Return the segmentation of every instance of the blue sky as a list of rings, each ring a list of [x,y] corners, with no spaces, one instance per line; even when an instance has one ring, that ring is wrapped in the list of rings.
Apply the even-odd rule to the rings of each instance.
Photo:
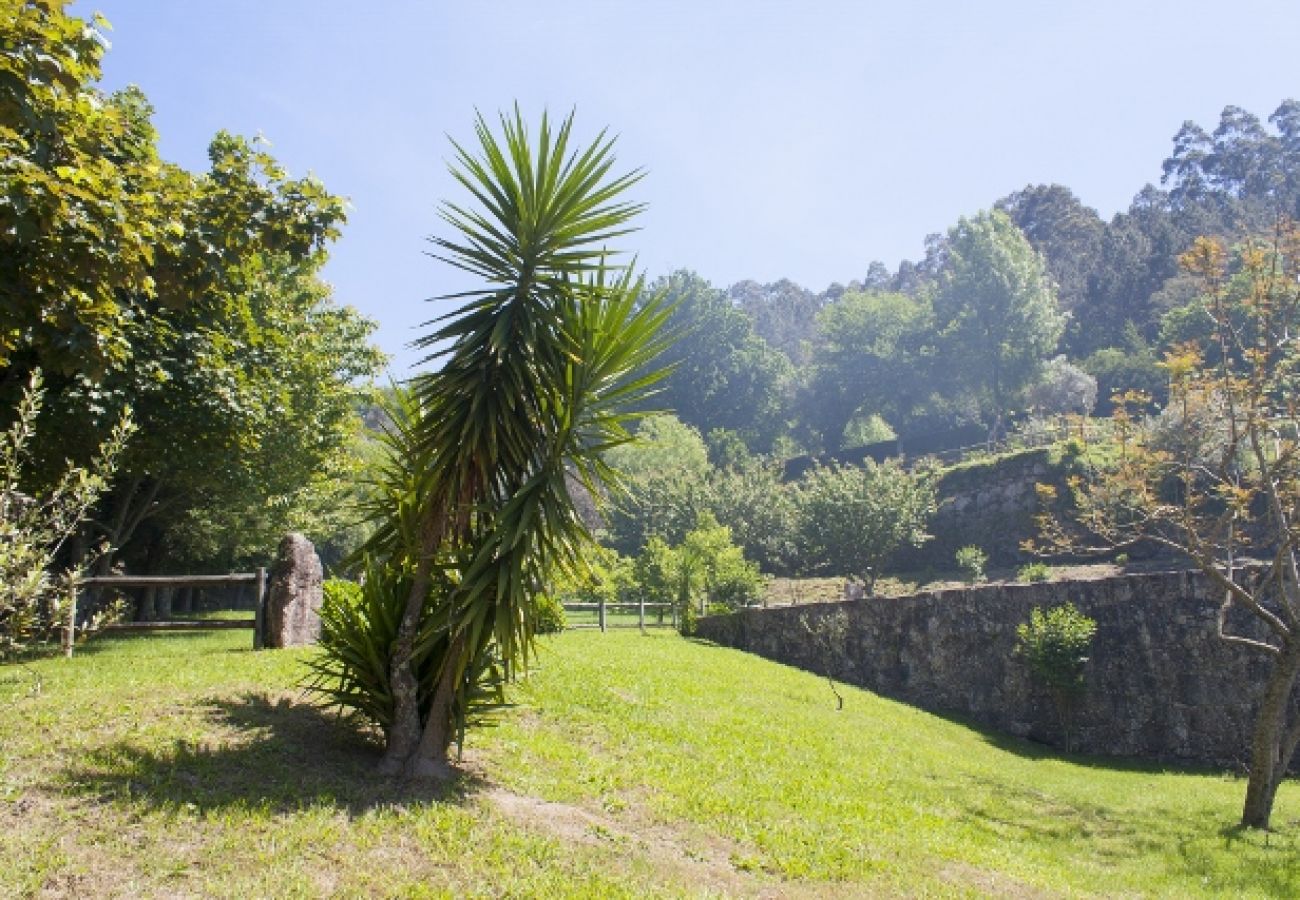
[[[1109,218],[1147,182],[1157,181],[1174,132],[1188,118],[1212,129],[1223,106],[1237,104],[1265,118],[1283,98],[1300,96],[1300,4],[1291,0],[1219,2],[802,2],[719,0],[400,2],[321,0],[78,0],[74,13],[102,12],[112,24],[104,85],[138,84],[153,102],[165,157],[201,169],[208,140],[220,128],[268,138],[275,154],[295,175],[311,171],[352,203],[351,219],[326,271],[340,302],[353,304],[382,324],[378,335],[400,377],[417,358],[404,347],[436,309],[422,300],[464,286],[450,270],[425,255],[427,236],[440,231],[437,202],[456,193],[446,173],[447,135],[468,139],[475,108],[491,113],[519,102],[526,113],[577,111],[578,130],[589,137],[605,125],[619,135],[619,162],[649,171],[635,194],[651,206],[629,244],[651,276],[691,267],[720,287],[748,277],[765,282],[787,277],[815,290],[863,276],[873,258],[890,265],[921,256],[924,237],[1030,183],[1061,182]]]

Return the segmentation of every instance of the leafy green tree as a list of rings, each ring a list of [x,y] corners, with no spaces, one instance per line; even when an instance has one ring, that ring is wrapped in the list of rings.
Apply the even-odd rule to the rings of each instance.
[[[683,575],[699,593],[702,611],[713,605],[735,608],[758,601],[765,582],[757,565],[744,557],[744,551],[733,543],[730,528],[718,523],[712,513],[704,512],[700,517],[695,526],[687,535],[678,549]]]
[[[684,422],[705,433],[717,427],[738,432],[753,451],[764,452],[784,429],[788,403],[787,392],[794,371],[788,359],[756,334],[749,316],[730,302],[725,294],[694,273],[681,270],[652,284],[652,292],[663,295],[672,310],[668,326],[675,339],[665,355],[665,363],[672,368],[655,403],[672,411]]]
[[[612,449],[605,458],[612,468],[622,473],[626,489],[616,499],[608,517],[608,541],[620,553],[636,555],[649,536],[657,535],[673,543],[681,541],[702,510],[708,508],[710,468],[707,448],[698,431],[668,413],[644,418],[637,432],[637,440]]]
[[[775,574],[789,574],[796,565],[796,514],[791,488],[782,482],[781,466],[771,459],[752,458],[733,466],[714,468],[709,476],[706,500],[707,508],[719,523],[729,528],[733,539],[743,550],[746,557],[755,560],[763,571]]]
[[[864,467],[815,467],[798,482],[796,495],[800,558],[809,571],[830,575],[846,575],[863,582],[869,594],[893,552],[904,544],[919,546],[930,537],[924,529],[936,506],[935,480],[930,472],[908,472],[893,461],[880,465],[868,461]]]
[[[171,170],[159,163],[147,104],[137,90],[106,97],[96,90],[105,43],[99,29],[64,13],[65,2],[3,0],[0,17],[5,52],[0,63],[0,243],[0,367],[6,371],[9,402],[15,398],[33,365],[15,366],[15,361],[37,357],[49,376],[80,371],[102,373],[109,365],[126,361],[135,298],[149,295],[155,288],[151,269],[161,241],[177,228]]]
[[[1097,380],[1098,414],[1109,415],[1112,410],[1112,398],[1125,392],[1138,391],[1152,398],[1155,403],[1163,405],[1167,396],[1168,376],[1160,366],[1158,357],[1152,346],[1142,339],[1136,328],[1130,326],[1127,331],[1125,346],[1102,348],[1082,361],[1082,368]]]
[[[740,282],[731,286],[726,293],[727,298],[750,317],[755,333],[771,347],[783,353],[791,363],[798,367],[807,366],[811,360],[811,350],[817,315],[826,302],[825,296],[817,295],[787,279],[764,285],[750,280]]]
[[[706,510],[680,543],[672,547],[659,537],[651,537],[632,566],[632,588],[648,602],[675,605],[682,620],[684,633],[691,634],[696,611],[704,614],[712,605],[732,609],[759,601],[766,582],[757,564],[745,558],[744,550],[733,543],[730,529],[720,523]]]
[[[668,543],[658,536],[651,536],[633,562],[632,575],[633,590],[647,603],[657,604],[660,611],[660,623],[663,619],[662,610],[676,603],[680,591],[679,556]]]
[[[1071,749],[1071,732],[1073,708],[1086,689],[1085,669],[1091,644],[1096,631],[1096,621],[1081,613],[1071,602],[1045,611],[1038,607],[1032,608],[1029,621],[1018,625],[1016,651],[1024,660],[1033,675],[1051,694],[1065,735],[1067,752]]]
[[[393,418],[393,447],[378,504],[377,530],[364,552],[406,578],[395,639],[387,645],[389,716],[383,771],[418,776],[446,776],[450,743],[466,716],[477,676],[498,656],[512,672],[526,664],[535,627],[533,598],[562,574],[579,570],[590,539],[569,490],[573,477],[596,496],[601,482],[614,476],[602,454],[632,437],[624,427],[656,377],[645,369],[663,346],[656,334],[666,314],[629,271],[609,268],[607,243],[624,232],[641,206],[620,199],[640,175],[612,176],[612,142],[602,136],[585,149],[571,144],[572,117],[555,128],[544,116],[534,142],[517,110],[501,118],[499,138],[480,117],[476,152],[457,145],[452,174],[473,198],[472,204],[444,203],[443,216],[456,236],[433,239],[440,258],[484,281],[420,343],[441,366],[414,379],[413,394]]]
[[[942,334],[943,359],[950,368],[954,389],[960,384],[970,385],[986,396],[990,415],[996,418],[1010,412],[1019,391],[1036,379],[1045,361],[1055,353],[1066,321],[1059,309],[1042,260],[1008,216],[995,209],[970,219],[962,218],[949,233],[940,284],[934,300],[935,319]]]
[[[151,565],[165,542],[173,555],[215,559],[241,553],[290,521],[300,522],[324,486],[317,472],[346,470],[340,456],[350,439],[357,386],[383,364],[367,340],[373,324],[332,302],[317,273],[342,222],[345,204],[312,178],[293,179],[259,145],[221,132],[209,147],[210,170],[197,175],[160,160],[148,102],[136,89],[106,96],[97,86],[105,44],[95,25],[67,15],[64,2],[6,2],[0,9],[6,48],[0,76],[0,236],[8,244],[0,259],[0,401],[8,406],[35,367],[47,373],[48,397],[29,476],[35,487],[57,479],[67,453],[81,464],[129,405],[139,428],[93,518],[97,526],[83,544],[104,537],[135,564]]]
[[[994,207],[1007,213],[1035,250],[1041,254],[1056,290],[1057,300],[1062,311],[1070,315],[1065,338],[1068,347],[1086,344],[1080,331],[1081,321],[1076,312],[1088,302],[1089,283],[1098,268],[1110,263],[1101,253],[1107,225],[1093,208],[1085,206],[1066,186],[1054,184],[1029,186],[998,201]]]
[[[929,301],[898,293],[847,293],[822,309],[817,318],[817,333],[810,381],[801,393],[799,407],[805,422],[819,435],[822,447],[834,451],[842,446],[847,426],[860,414],[878,414],[897,426],[930,394],[929,366],[933,352],[934,319]]]

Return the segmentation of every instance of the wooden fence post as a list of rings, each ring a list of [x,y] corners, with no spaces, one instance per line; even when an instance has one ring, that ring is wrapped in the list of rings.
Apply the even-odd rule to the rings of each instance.
[[[606,604],[604,596],[600,596],[598,599],[598,622],[600,630],[602,633],[606,631]]]
[[[70,593],[68,616],[65,628],[64,643],[64,658],[72,658],[75,639],[75,631],[78,603],[78,596],[80,592],[80,584],[74,579]]]
[[[255,607],[253,646],[255,650],[263,649],[264,643],[263,633],[265,622],[266,567],[258,567],[256,572],[255,595],[254,601]]]
[[[645,603],[644,594],[638,594],[638,607],[640,632],[644,635],[645,633]]]

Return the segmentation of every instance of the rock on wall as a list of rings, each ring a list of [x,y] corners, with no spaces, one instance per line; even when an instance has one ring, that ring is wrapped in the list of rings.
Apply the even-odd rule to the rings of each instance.
[[[1086,668],[1087,691],[1075,712],[1072,739],[1075,751],[1242,766],[1248,757],[1249,730],[1269,665],[1261,653],[1223,642],[1216,634],[1218,603],[1200,572],[1173,572],[1056,583],[991,585],[928,593],[897,599],[871,599],[793,607],[748,610],[700,620],[697,633],[703,638],[833,677],[936,712],[952,714],[1013,734],[1062,746],[1064,733],[1049,694],[1032,680],[1025,664],[1015,655],[1016,630],[1035,606],[1052,607],[1071,601],[1099,625]],[[1229,623],[1238,632],[1259,636],[1250,620]]]
[[[322,565],[312,543],[303,534],[291,533],[281,541],[271,572],[265,607],[265,646],[273,649],[315,643],[320,638],[321,626],[319,612],[323,598],[323,574]]]

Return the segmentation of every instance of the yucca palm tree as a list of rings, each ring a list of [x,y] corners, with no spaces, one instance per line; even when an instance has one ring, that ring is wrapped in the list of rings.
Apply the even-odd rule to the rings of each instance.
[[[418,341],[436,369],[413,379],[414,421],[405,425],[406,464],[397,467],[404,487],[387,498],[387,518],[363,552],[409,574],[409,589],[389,661],[392,712],[382,770],[414,776],[447,775],[449,748],[473,678],[490,655],[503,659],[509,672],[526,665],[533,634],[533,598],[559,571],[581,569],[588,535],[569,493],[574,478],[595,493],[615,476],[602,462],[602,452],[631,438],[626,427],[659,375],[649,368],[662,347],[663,304],[641,295],[642,281],[606,249],[607,242],[625,233],[642,206],[620,199],[641,174],[613,175],[613,140],[602,133],[588,146],[572,149],[572,114],[555,129],[544,116],[534,143],[517,108],[501,118],[499,137],[481,116],[476,123],[478,145],[474,152],[456,144],[451,173],[473,198],[471,204],[445,203],[440,214],[456,236],[433,239],[437,258],[483,279],[483,288],[453,296],[460,308],[427,324],[432,330]]]

